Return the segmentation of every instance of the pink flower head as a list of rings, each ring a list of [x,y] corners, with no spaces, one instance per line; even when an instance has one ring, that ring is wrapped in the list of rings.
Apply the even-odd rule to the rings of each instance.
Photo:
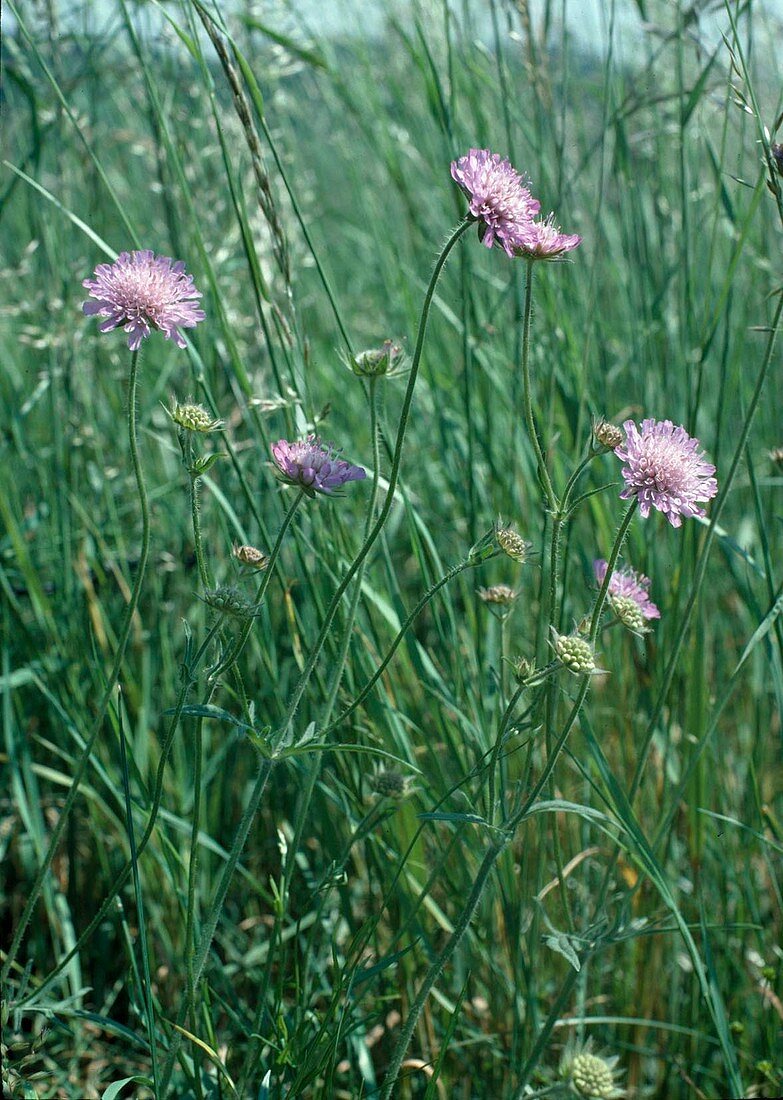
[[[331,494],[349,481],[365,479],[366,473],[364,469],[337,458],[331,445],[324,445],[319,438],[312,434],[302,441],[290,442],[282,439],[272,445],[272,455],[282,481],[286,483],[303,489],[308,496],[313,497],[316,493]]]
[[[451,175],[468,199],[470,215],[481,223],[479,229],[482,242],[488,249],[497,243],[512,258],[516,247],[522,245],[533,218],[540,211],[540,203],[532,197],[522,176],[513,168],[508,159],[484,149],[470,149],[468,154],[451,163]]]
[[[561,258],[564,254],[573,250],[581,243],[582,239],[579,235],[573,235],[563,234],[554,222],[554,214],[550,213],[547,218],[531,222],[527,228],[522,245],[515,250],[515,254],[527,259],[542,260],[555,260]]]
[[[660,618],[660,610],[649,598],[648,590],[651,583],[649,578],[629,568],[624,570],[613,572],[609,582],[607,592],[610,603],[625,600],[630,601],[634,603],[645,620]],[[608,563],[602,559],[596,559],[593,564],[594,572],[598,583],[602,584],[606,575]]]
[[[192,328],[206,316],[194,303],[202,296],[194,286],[192,276],[185,274],[185,263],[163,256],[156,257],[151,250],[121,252],[114,264],[99,264],[95,270],[95,278],[84,280],[83,285],[94,300],[83,303],[83,312],[87,315],[99,315],[107,318],[100,326],[100,332],[107,332],[121,325],[128,334],[128,347],[135,352],[153,329],[161,331],[166,338],[171,339],[181,348],[187,347],[179,328]]]
[[[669,420],[644,419],[639,430],[633,420],[626,421],[623,426],[626,433],[625,443],[615,449],[615,454],[626,463],[621,472],[627,486],[619,496],[623,499],[638,498],[641,515],[646,518],[652,506],[662,512],[675,528],[681,525],[681,517],[705,516],[705,510],[698,505],[713,498],[717,492],[717,483],[714,477],[715,467],[704,459],[699,440],[689,436],[682,426],[676,426]]]

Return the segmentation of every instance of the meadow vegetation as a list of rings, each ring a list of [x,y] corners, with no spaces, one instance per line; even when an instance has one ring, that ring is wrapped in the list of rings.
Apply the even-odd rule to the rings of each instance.
[[[13,1097],[354,1098],[441,1100],[778,1097],[783,1091],[783,735],[780,320],[783,175],[778,15],[773,4],[624,2],[601,5],[594,38],[580,34],[578,4],[505,0],[412,0],[371,10],[359,0],[339,4],[341,31],[325,35],[299,5],[8,0],[4,11],[0,421],[0,843],[3,1094]],[[82,311],[96,267],[141,249],[184,262],[204,314],[174,340],[152,327],[138,349]],[[486,246],[487,217],[466,220],[471,195],[449,168],[472,148],[507,156],[556,225],[582,242],[552,263]],[[676,527],[630,483],[635,427],[646,420],[682,425],[715,467],[716,484]],[[300,475],[305,452],[275,445],[313,434],[356,468],[339,490]],[[631,568],[651,581],[641,594],[609,582]]]

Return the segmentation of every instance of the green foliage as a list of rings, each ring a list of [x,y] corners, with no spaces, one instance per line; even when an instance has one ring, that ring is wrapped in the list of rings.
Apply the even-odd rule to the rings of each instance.
[[[592,43],[558,20],[580,5],[422,1],[382,6],[375,26],[358,0],[344,4],[349,34],[318,35],[293,5],[48,4],[9,3],[3,38],[5,166],[0,184],[3,296],[0,385],[0,912],[2,919],[4,1089],[12,1096],[378,1097],[406,1021],[415,1023],[396,1090],[404,1097],[496,1098],[569,1094],[557,1070],[569,1036],[616,1053],[634,1097],[781,1093],[783,776],[780,470],[767,456],[782,444],[773,324],[780,289],[781,194],[770,151],[780,82],[763,7],[625,3]],[[605,450],[586,461],[596,418],[669,418],[699,437],[728,491],[717,526],[691,520],[676,532],[657,513],[631,524],[622,557],[649,577],[662,618],[641,638],[603,621],[588,696],[552,659],[549,626],[569,637],[595,605],[594,558],[608,558],[623,514],[618,459]],[[565,230],[585,237],[569,261],[536,271],[529,357],[533,408],[553,485],[571,502],[561,517],[549,513],[523,411],[524,266],[479,245],[472,227],[455,245],[435,291],[420,362],[413,351],[434,256],[465,209],[448,164],[471,146],[506,152]],[[82,280],[121,250],[142,247],[185,260],[208,319],[189,333],[186,352],[154,333],[139,353],[138,442],[150,506],[150,557],[114,691],[108,692],[143,548],[139,501],[126,435],[128,353],[121,331],[102,336],[81,312]],[[269,444],[315,431],[369,471],[339,499],[298,500],[272,476]],[[419,372],[389,521],[359,566],[357,556],[384,502],[411,361]],[[496,552],[468,557],[500,515],[533,545],[524,565]],[[357,377],[345,364],[390,339],[407,357],[388,377]],[[167,409],[197,401],[214,430],[181,444]],[[475,589],[502,583],[520,593],[506,618],[493,618]],[[230,617],[202,599],[215,587],[240,592],[253,614]],[[560,531],[555,622],[547,618],[553,520]],[[6,954],[39,874],[41,890],[14,959]],[[237,543],[258,547],[270,563],[250,574],[232,553]],[[324,621],[335,614],[300,700],[298,688]],[[377,762],[394,773],[400,797],[378,794]],[[357,566],[343,598],[333,606],[336,586]]]

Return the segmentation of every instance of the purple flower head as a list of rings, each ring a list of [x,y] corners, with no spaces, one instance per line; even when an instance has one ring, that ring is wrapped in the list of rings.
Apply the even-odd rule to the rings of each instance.
[[[647,620],[660,618],[660,612],[657,606],[650,600],[648,592],[651,583],[648,577],[629,568],[619,571],[615,570],[610,579],[607,591],[609,601],[616,610],[627,610],[632,603],[643,619]],[[598,558],[593,564],[595,576],[599,584],[603,583],[607,569],[607,561]]]
[[[324,445],[319,438],[311,434],[304,440],[291,442],[281,439],[271,447],[273,458],[279,472],[280,479],[286,483],[303,489],[308,496],[313,497],[316,493],[331,494],[349,481],[365,479],[367,473],[364,469],[337,458],[331,445]]]
[[[468,199],[470,215],[481,223],[479,230],[482,242],[488,249],[497,243],[512,258],[515,248],[523,244],[533,218],[540,211],[540,203],[532,197],[522,176],[513,168],[508,159],[485,149],[470,149],[468,154],[451,163],[451,175]]]
[[[569,235],[561,233],[560,228],[554,224],[554,214],[550,213],[546,219],[541,219],[531,222],[525,232],[522,245],[515,249],[515,254],[524,258],[536,260],[556,260],[574,249],[581,243],[582,239],[578,234]]]
[[[185,274],[185,263],[163,256],[156,257],[151,250],[121,252],[114,264],[99,264],[95,270],[95,278],[84,280],[83,285],[94,300],[83,303],[83,312],[87,315],[99,315],[107,318],[100,326],[100,332],[107,332],[122,325],[128,334],[128,347],[135,352],[153,329],[161,331],[166,338],[171,339],[181,348],[187,347],[179,328],[192,328],[206,316],[195,302],[202,296],[194,286],[192,276]]]
[[[705,516],[705,510],[698,505],[713,498],[717,492],[717,483],[714,477],[715,467],[704,459],[699,440],[689,436],[683,427],[674,425],[670,420],[660,421],[644,419],[639,430],[633,420],[626,421],[623,426],[626,433],[625,443],[615,449],[615,454],[626,463],[621,472],[627,486],[619,496],[623,499],[638,498],[640,512],[646,519],[652,507],[662,512],[675,528],[681,525],[681,517]]]

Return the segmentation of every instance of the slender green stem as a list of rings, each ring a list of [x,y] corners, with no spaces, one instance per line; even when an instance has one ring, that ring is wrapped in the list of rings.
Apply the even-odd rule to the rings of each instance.
[[[540,1029],[533,1047],[520,1072],[519,1079],[519,1090],[516,1094],[517,1100],[531,1095],[523,1091],[524,1087],[537,1064],[545,1048],[555,1024],[562,1014],[567,1004],[580,975],[575,969],[570,967],[567,975],[544,1023]]]
[[[185,429],[180,429],[180,443],[189,480],[189,495],[194,542],[194,550],[200,579],[203,587],[208,588],[211,582],[205,560],[201,530],[199,497],[200,479],[198,475],[194,473],[194,452],[192,436],[192,432]]]
[[[33,883],[0,975],[0,984],[6,981],[42,890],[48,872],[79,791],[79,787],[87,771],[93,749],[103,724],[107,709],[118,682],[133,621],[138,605],[149,553],[150,525],[147,494],[138,452],[137,439],[136,404],[139,350],[132,352],[131,357],[128,392],[128,432],[131,458],[138,494],[142,524],[140,556],[129,599],[120,629],[115,656],[96,716],[75,769],[71,785],[51,836],[49,846]]]
[[[188,887],[185,937],[187,994],[192,1010],[195,1003],[195,985],[193,964],[196,945],[195,937],[197,918],[197,905],[196,890],[199,854],[199,838],[201,811],[201,800],[203,753],[203,719],[197,718],[195,725],[193,744],[193,804],[191,830],[191,841],[188,872]],[[191,1018],[191,1029],[196,1032],[196,1020]]]
[[[171,721],[161,743],[161,750],[157,768],[151,810],[144,833],[137,846],[136,859],[140,858],[153,834],[162,798],[166,765],[173,745],[174,738],[189,692],[195,681],[193,673],[220,628],[222,617],[214,623],[196,654],[183,670],[183,681]],[[77,953],[82,949],[109,914],[115,900],[132,873],[133,863],[130,859],[115,878],[111,889],[92,919],[73,946],[48,975],[37,985],[31,995],[37,997],[53,982]]]
[[[271,945],[278,943],[278,926],[284,915],[286,898],[310,805],[321,766],[320,752],[310,762],[306,780],[298,802],[293,839],[289,845],[282,876],[282,901],[275,914],[275,928],[270,938]],[[328,692],[323,721],[328,723],[335,704],[348,653],[361,592],[365,561],[357,574],[350,606]],[[368,397],[373,458],[373,484],[365,522],[364,537],[368,535],[374,521],[380,482],[380,441],[378,427],[378,378],[372,377],[368,380]],[[239,1084],[240,1095],[244,1093],[257,1055],[258,1040],[251,1042]],[[256,1035],[260,1032],[261,1022],[266,1006],[265,989],[259,998],[251,1034]],[[271,973],[272,959],[268,956],[265,977]]]
[[[576,721],[587,693],[591,677],[589,673],[582,678],[577,696],[562,732],[547,759],[546,765],[532,790],[522,805],[509,820],[508,827],[515,828],[526,816],[548,781],[572,728]],[[589,636],[590,644],[594,645],[598,633],[601,617],[608,593],[608,586],[637,505],[635,496],[623,519],[614,542],[607,566],[607,570],[593,609]]]
[[[529,364],[530,331],[531,323],[533,273],[535,260],[528,260],[525,290],[525,299],[523,319],[522,360],[523,401],[525,417],[530,438],[536,457],[540,481],[546,495],[549,508],[555,514],[558,510],[558,503],[547,468],[545,458],[538,437],[533,416]]]
[[[410,1009],[393,1052],[380,1095],[380,1100],[389,1100],[416,1024],[432,988],[467,931],[496,861],[511,839],[510,835],[505,835],[488,849],[480,867],[467,902],[445,947],[430,968]]]
[[[465,560],[455,565],[438,581],[427,590],[404,621],[390,648],[373,674],[350,705],[330,724],[322,732],[321,736],[325,737],[347,720],[350,716],[366,699],[386,669],[413,622],[436,594],[454,578],[469,568],[474,568],[481,564],[481,561]]]
[[[190,973],[193,989],[197,988],[201,978],[231,881],[272,770],[273,761],[264,757],[260,763],[254,787],[236,832],[228,857],[226,861],[195,952]],[[161,1096],[167,1095],[167,1090],[182,1038],[181,1031],[174,1031],[163,1075]],[[187,1018],[192,1006],[189,990],[180,1007],[176,1022],[180,1028]]]
[[[331,680],[323,719],[324,723],[328,723],[335,704],[347,657],[359,602],[366,563],[366,558],[357,573],[351,602]],[[380,457],[377,410],[377,378],[369,378],[368,395],[373,456],[373,481],[370,500],[365,523],[364,538],[368,537],[374,521],[379,489],[380,465]]]
[[[493,748],[488,770],[488,801],[487,818],[490,824],[495,824],[495,812],[497,769],[501,748],[515,708],[520,697],[527,685],[520,685],[515,689],[503,714]]]
[[[752,422],[759,403],[772,359],[778,331],[783,313],[783,292],[778,291],[778,302],[769,331],[765,352],[750,402],[748,406],[730,467],[711,512],[709,526],[696,564],[693,584],[685,607],[678,620],[678,627],[660,688],[647,727],[629,792],[629,801],[633,801],[638,791],[656,728],[671,686],[680,655],[702,587],[708,560],[715,537],[718,524],[743,457]]]
[[[329,633],[334,617],[343,595],[364,561],[384,527],[391,509],[398,480],[405,437],[416,382],[420,366],[430,308],[439,276],[452,249],[459,239],[473,222],[465,218],[450,235],[436,263],[424,298],[414,353],[412,359],[408,382],[400,417],[386,497],[377,521],[338,586],[327,610],[319,633],[294,691],[279,733],[280,737],[284,736],[292,721]]]
[[[266,568],[255,597],[255,607],[259,607],[264,597],[272,576],[275,565],[281,549],[284,537],[305,494],[300,489],[288,510],[279,531]],[[210,675],[210,680],[215,682],[236,663],[250,635],[255,619],[250,618],[243,624],[239,635],[232,648]]]
[[[139,854],[136,847],[130,787],[125,731],[120,708],[118,707],[121,767],[131,865],[133,874],[134,891],[137,914],[138,932],[142,961],[144,1003],[151,1058],[151,1065],[155,1094],[159,1095],[159,1076],[154,1005],[153,1000],[144,905],[139,872]]]

